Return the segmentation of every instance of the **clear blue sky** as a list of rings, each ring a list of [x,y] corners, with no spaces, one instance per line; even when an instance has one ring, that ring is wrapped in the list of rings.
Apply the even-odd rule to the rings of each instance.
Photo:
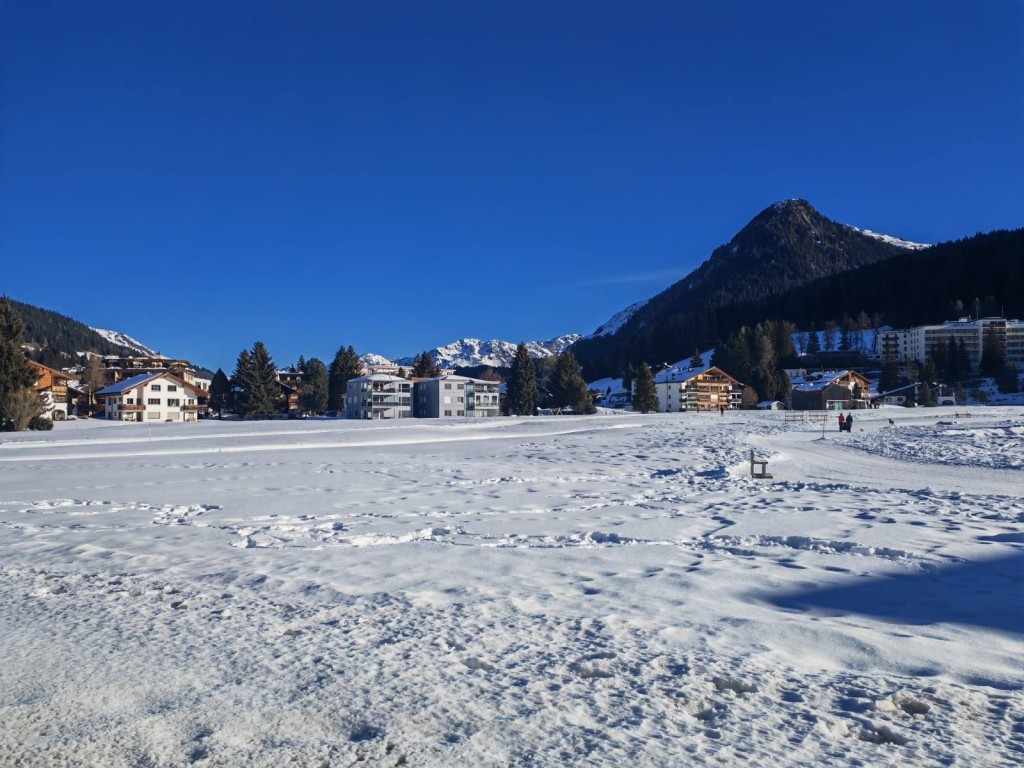
[[[287,2],[6,0],[0,6],[0,292],[98,326],[122,330],[165,352],[231,371],[239,350],[263,339],[279,365],[310,355],[329,360],[340,344],[396,358],[466,336],[520,341],[592,330],[616,312],[685,276],[762,209],[780,198],[804,197],[832,219],[927,243],[1024,223],[1024,4],[1019,0],[830,3],[824,2]]]

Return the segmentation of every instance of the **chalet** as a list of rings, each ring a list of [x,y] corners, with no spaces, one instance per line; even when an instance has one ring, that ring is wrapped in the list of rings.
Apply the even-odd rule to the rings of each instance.
[[[96,396],[103,401],[106,419],[134,422],[155,421],[194,422],[207,406],[198,404],[199,396],[207,394],[197,387],[167,372],[157,373],[143,373],[108,386],[96,392]]]
[[[658,397],[660,412],[684,412],[717,411],[723,409],[738,409],[741,403],[743,384],[716,366],[703,366],[689,369],[671,368],[658,374],[655,378],[655,386]]]
[[[30,365],[36,370],[38,377],[34,388],[43,398],[47,406],[44,416],[57,420],[66,419],[69,414],[69,383],[71,379],[69,375],[34,361],[29,360]]]
[[[103,356],[103,361],[106,384],[112,384],[144,374],[171,373],[185,383],[204,391],[209,391],[210,380],[200,376],[188,360],[157,356],[135,357]]]
[[[756,407],[759,410],[767,410],[776,411],[785,410],[786,406],[782,401],[774,400],[760,401]]]
[[[792,389],[792,410],[847,410],[867,408],[871,402],[870,391],[870,380],[855,371],[829,371],[813,373],[791,379]]]

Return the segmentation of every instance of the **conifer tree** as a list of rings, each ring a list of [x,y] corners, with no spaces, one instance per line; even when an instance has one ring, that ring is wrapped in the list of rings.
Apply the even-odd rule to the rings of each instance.
[[[328,409],[341,413],[345,407],[348,380],[362,376],[363,366],[354,347],[348,346],[339,348],[329,368],[328,383]]]
[[[645,361],[640,367],[634,382],[632,402],[633,410],[640,413],[657,412],[659,408],[659,402],[652,371],[649,365]]]
[[[244,416],[248,413],[249,393],[252,389],[255,381],[250,351],[244,348],[238,356],[235,369],[231,377],[232,391],[232,396],[228,407],[237,414]]]
[[[244,350],[239,356],[233,378],[235,387],[239,389],[236,411],[247,418],[267,418],[274,412],[281,395],[281,389],[277,379],[276,368],[264,344],[258,340],[251,350]]]
[[[549,381],[548,387],[551,407],[570,407],[574,413],[593,413],[595,409],[593,405],[593,400],[582,374],[582,369],[570,349],[558,356],[555,368]]]
[[[441,375],[440,368],[431,355],[426,350],[414,359],[414,363],[412,371],[412,376],[416,378],[435,378]]]
[[[809,355],[816,355],[821,352],[821,343],[818,333],[815,329],[814,323],[813,325],[812,323],[807,342],[806,353]]]
[[[224,410],[228,407],[231,390],[231,385],[230,381],[222,369],[218,368],[211,380],[210,390],[209,405],[210,409],[216,412],[219,418],[222,416]]]
[[[21,424],[26,410],[36,410],[24,424],[44,411],[44,404],[37,395],[34,399],[25,394],[31,390],[38,378],[36,371],[30,364],[21,347],[24,324],[8,297],[4,296],[0,300],[0,425],[4,429],[24,428]]]
[[[899,384],[899,367],[895,355],[891,350],[887,350],[884,358],[879,381],[879,388],[881,392],[888,392],[896,389]]]
[[[538,390],[535,367],[525,344],[521,342],[517,347],[516,353],[511,367],[507,384],[507,409],[509,414],[519,416],[534,415],[536,411],[538,398]]]
[[[306,384],[300,400],[303,410],[315,413],[321,413],[327,409],[329,394],[329,375],[326,365],[320,360],[314,357],[302,363],[302,369],[307,377]]]
[[[701,354],[699,349],[695,349],[694,353],[689,362],[689,366],[691,369],[702,368],[704,364],[703,363],[703,358]]]
[[[633,363],[627,363],[622,379],[623,392],[624,391],[628,393],[632,391],[632,385],[636,375],[636,370],[632,364]]]

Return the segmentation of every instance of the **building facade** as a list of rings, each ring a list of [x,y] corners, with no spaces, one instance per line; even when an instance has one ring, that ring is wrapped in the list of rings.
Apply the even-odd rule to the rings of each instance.
[[[103,403],[105,418],[113,420],[139,422],[195,422],[200,412],[207,407],[198,403],[199,396],[207,393],[167,372],[153,374],[144,373],[121,381],[97,391],[96,395]]]
[[[374,374],[351,379],[347,382],[346,417],[350,419],[397,419],[413,417],[412,392],[413,383],[407,379],[385,374]]]
[[[686,412],[717,411],[723,409],[736,409],[741,406],[743,384],[714,365],[706,368],[678,369],[670,369],[655,376],[655,386],[659,403],[659,412]]]
[[[973,370],[977,370],[980,364],[986,336],[990,331],[994,333],[1005,354],[1007,363],[1020,367],[1024,366],[1024,321],[995,317],[972,320],[965,318],[936,325],[919,326],[907,329],[880,331],[876,336],[876,353],[883,359],[890,355],[898,362],[916,361],[923,364],[929,356],[937,360],[943,355],[951,339],[958,344],[962,343],[970,361]]]
[[[500,383],[460,376],[442,376],[415,381],[414,387],[414,416],[418,418],[495,417],[500,415]]]
[[[41,415],[56,420],[66,419],[69,414],[69,375],[29,359],[30,364],[37,373],[38,377],[33,389],[43,397],[47,406],[46,411]]]

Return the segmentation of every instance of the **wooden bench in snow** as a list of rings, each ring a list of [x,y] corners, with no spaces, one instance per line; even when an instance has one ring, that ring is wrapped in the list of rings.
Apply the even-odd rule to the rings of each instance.
[[[768,460],[755,460],[753,448],[750,452],[751,476],[755,478],[764,479],[772,479],[773,475],[767,472]]]
[[[955,419],[956,418],[968,418],[972,415],[969,412],[965,411],[963,412],[954,412]]]

